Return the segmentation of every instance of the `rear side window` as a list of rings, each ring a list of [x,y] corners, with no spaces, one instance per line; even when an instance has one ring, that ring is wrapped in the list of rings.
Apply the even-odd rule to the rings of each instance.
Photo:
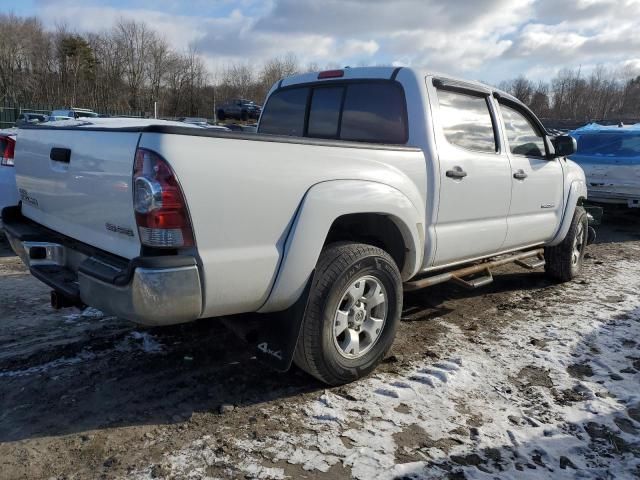
[[[438,89],[439,113],[444,135],[448,142],[459,147],[470,150],[493,153],[497,151],[495,133],[492,119],[487,100],[484,96],[479,96]]]
[[[260,133],[290,136],[302,136],[304,132],[306,107],[309,88],[298,88],[296,89],[289,89],[274,93],[269,99],[260,122]]]
[[[514,154],[519,155],[539,157],[544,157],[546,150],[542,136],[527,117],[518,111],[506,105],[501,104],[501,111],[505,126],[505,130],[509,144],[510,151]]]
[[[283,115],[292,115],[293,109],[286,113],[280,106],[282,97],[294,97],[301,102],[303,97],[299,92],[308,92],[309,88],[291,88],[282,90],[273,94],[266,105],[260,122],[259,133],[279,134],[375,143],[404,144],[408,139],[406,104],[402,87],[394,82],[352,82],[327,85],[320,85],[313,87],[308,106],[308,122],[300,129],[282,128],[292,122]],[[300,122],[304,123],[304,109],[301,104],[296,104],[296,126],[300,128]]]

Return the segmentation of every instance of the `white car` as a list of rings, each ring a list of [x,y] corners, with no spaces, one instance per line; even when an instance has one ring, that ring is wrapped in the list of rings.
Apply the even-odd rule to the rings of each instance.
[[[50,116],[58,119],[79,118],[95,118],[99,117],[99,114],[89,109],[77,108],[72,108],[70,109],[63,109],[53,110]],[[56,118],[61,117],[63,118]]]
[[[9,129],[7,130],[0,130],[0,210],[6,207],[18,204],[18,194],[16,184],[14,161],[14,156],[16,136],[16,129]]]
[[[564,157],[575,152],[575,141],[568,136],[550,137],[534,114],[517,99],[486,85],[414,69],[375,67],[308,73],[283,79],[271,88],[255,135],[222,133],[156,121],[94,119],[75,126],[42,126],[21,128],[16,154],[21,206],[2,213],[11,245],[38,278],[52,287],[54,307],[83,304],[144,324],[168,325],[207,317],[259,312],[266,326],[253,336],[258,353],[283,370],[292,362],[328,384],[346,383],[370,373],[391,347],[400,319],[404,292],[451,280],[471,289],[491,282],[491,268],[511,261],[527,268],[545,266],[548,276],[565,282],[579,275],[590,230],[583,206],[587,193],[583,169]]]

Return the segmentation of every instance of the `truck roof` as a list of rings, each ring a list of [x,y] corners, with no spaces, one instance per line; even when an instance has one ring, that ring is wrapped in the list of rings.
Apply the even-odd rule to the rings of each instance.
[[[493,93],[498,93],[501,97],[522,105],[521,101],[506,92],[487,84],[477,81],[453,76],[445,73],[412,67],[376,66],[374,67],[347,67],[340,69],[344,72],[342,76],[338,78],[333,78],[319,79],[318,77],[321,72],[317,71],[294,75],[283,79],[277,84],[279,88],[299,84],[320,82],[325,81],[329,82],[338,80],[353,79],[390,79],[396,74],[403,70],[407,70],[413,73],[417,77],[425,77],[430,76],[438,78],[444,78],[448,80],[474,86],[481,90],[487,90]]]

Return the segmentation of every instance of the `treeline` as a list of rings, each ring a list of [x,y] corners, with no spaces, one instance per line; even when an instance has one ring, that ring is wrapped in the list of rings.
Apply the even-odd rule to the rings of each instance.
[[[262,102],[271,85],[281,77],[304,71],[319,70],[319,65],[301,66],[293,54],[271,59],[260,64],[242,63],[231,64],[215,72],[208,71],[202,57],[195,50],[179,51],[171,47],[164,38],[145,23],[123,19],[107,31],[79,34],[59,25],[54,32],[46,30],[38,18],[0,14],[0,102],[10,102],[27,107],[38,104],[56,107],[88,107],[104,113],[142,112],[151,115],[156,101],[160,115],[170,117],[192,115],[212,117],[215,104],[230,98],[245,98]],[[640,77],[600,67],[586,75],[579,69],[565,69],[549,81],[534,82],[522,76],[503,83],[499,86],[525,102],[542,118],[578,122],[607,119],[614,121],[640,118]],[[321,67],[336,68],[336,64]]]
[[[282,77],[302,70],[292,54],[268,60],[262,65],[246,64],[232,64],[216,72],[209,72],[202,58],[195,50],[175,51],[164,38],[143,22],[121,20],[112,29],[97,33],[78,34],[61,25],[53,32],[47,30],[36,17],[24,18],[0,13],[0,102],[10,102],[20,105],[50,105],[56,107],[88,107],[100,112],[141,112],[151,114],[157,101],[160,116],[194,115],[212,117],[215,103],[230,98],[246,98],[262,102],[271,85]]]
[[[549,81],[534,82],[522,76],[513,80],[502,82],[498,87],[516,97],[526,104],[541,118],[554,120],[580,123],[605,120],[614,122],[623,121],[640,121],[640,76],[632,76],[628,72],[612,70],[599,66],[586,75],[579,69],[564,69]]]

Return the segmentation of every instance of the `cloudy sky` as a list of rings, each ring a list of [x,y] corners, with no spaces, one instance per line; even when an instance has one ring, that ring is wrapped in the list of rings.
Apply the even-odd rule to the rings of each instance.
[[[180,50],[194,44],[210,66],[224,65],[234,61],[260,62],[266,58],[293,52],[302,63],[350,65],[392,64],[418,66],[496,83],[523,74],[535,79],[551,76],[562,67],[581,67],[586,71],[600,64],[640,75],[640,0],[309,0],[32,0],[4,1],[17,15],[37,15],[50,28],[61,22],[78,31],[95,31],[105,29],[122,17],[143,20],[162,33],[175,48]]]

